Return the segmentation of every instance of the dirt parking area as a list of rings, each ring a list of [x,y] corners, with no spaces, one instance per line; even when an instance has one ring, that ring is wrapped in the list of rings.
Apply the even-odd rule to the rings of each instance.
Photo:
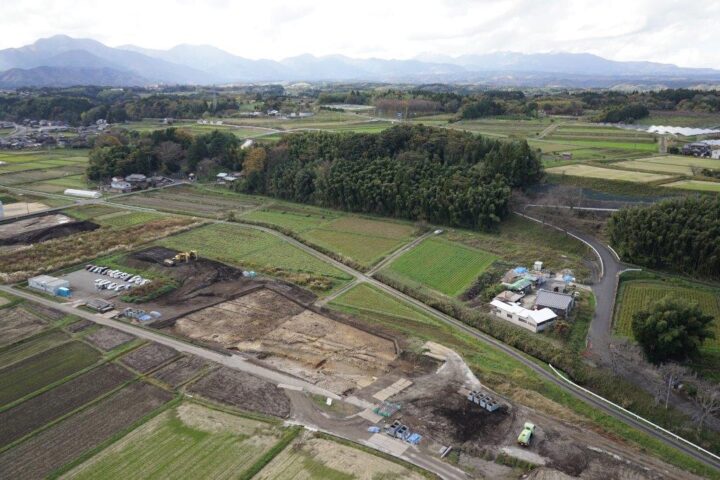
[[[132,335],[110,327],[103,327],[98,330],[87,335],[85,339],[95,346],[104,351],[109,351],[119,346],[134,340],[136,337]]]
[[[390,340],[342,323],[308,309],[271,290],[262,289],[238,298],[196,312],[177,320],[172,330],[176,334],[201,341],[215,343],[227,348],[256,354],[258,358],[280,370],[294,374],[337,393],[345,393],[370,384],[379,376],[385,373],[396,356],[395,343]]]
[[[283,390],[271,383],[259,378],[243,372],[221,367],[221,368],[205,376],[190,386],[190,392],[197,394],[208,399],[223,403],[245,410],[252,411],[283,418],[287,418],[290,414],[291,408],[291,402]]]
[[[43,330],[47,325],[45,321],[21,306],[16,306],[3,309],[1,312],[2,320],[0,323],[0,346],[11,344],[25,337],[30,336]]]
[[[186,356],[162,368],[153,374],[152,376],[162,382],[175,388],[180,386],[193,378],[203,370],[207,364],[203,359],[193,356]]]
[[[0,225],[0,245],[29,244],[44,242],[51,239],[64,237],[73,234],[98,229],[98,225],[88,221],[78,221],[65,215],[59,214],[51,214],[42,216],[18,220],[14,222]]]
[[[122,357],[121,362],[126,365],[141,373],[146,373],[171,360],[179,355],[177,351],[167,346],[155,343],[152,343],[136,349]]]

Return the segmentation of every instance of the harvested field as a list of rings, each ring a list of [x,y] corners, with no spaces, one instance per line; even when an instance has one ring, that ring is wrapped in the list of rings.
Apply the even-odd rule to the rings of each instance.
[[[40,272],[51,271],[78,263],[91,258],[95,258],[110,251],[127,250],[138,244],[152,241],[179,231],[189,227],[193,223],[190,219],[173,217],[127,228],[122,235],[108,234],[108,229],[102,228],[93,231],[76,234],[71,237],[57,238],[17,251],[11,256],[0,256],[0,280],[7,282],[20,281]]]
[[[6,367],[17,362],[33,356],[70,340],[69,336],[62,332],[57,330],[50,330],[43,333],[0,349],[0,367]]]
[[[393,342],[306,309],[270,290],[259,290],[240,298],[198,311],[178,320],[173,329],[174,333],[194,339],[217,343],[224,347],[258,354],[265,362],[339,393],[372,383],[374,377],[384,373],[397,354]]]
[[[144,373],[148,372],[156,368],[162,364],[178,356],[180,354],[175,350],[162,344],[152,343],[136,349],[122,357],[121,362],[139,372]]]
[[[37,212],[50,208],[46,204],[37,202],[14,202],[12,203],[8,203],[3,205],[4,215],[5,218],[9,218]]]
[[[374,455],[368,452],[322,438],[298,439],[271,461],[255,478],[259,480],[290,480],[294,479],[315,480],[340,480],[351,479],[366,480],[387,479],[420,480],[426,478],[421,475],[401,465]]]
[[[125,369],[115,364],[106,364],[61,385],[51,390],[45,392],[10,409],[0,413],[0,449],[48,423],[69,413],[83,405],[110,391],[133,378],[132,374]]]
[[[170,386],[176,388],[195,377],[207,364],[203,359],[193,356],[186,356],[164,367],[152,374],[153,377]]]
[[[240,213],[258,205],[258,200],[252,197],[240,195],[229,195],[221,193],[216,193],[208,189],[200,189],[189,186],[176,186],[171,188],[122,197],[119,202],[123,204],[148,207],[164,211],[185,213],[199,216],[212,217],[222,216],[231,211]]]
[[[47,327],[47,324],[37,316],[30,312],[22,306],[14,306],[2,310],[2,321],[0,324],[0,346],[8,345],[28,336],[35,334]]]
[[[672,179],[673,175],[669,175],[641,172],[614,169],[598,167],[590,165],[573,164],[566,166],[550,168],[546,172],[553,174],[594,178],[609,180],[618,180],[630,182],[646,183]]]
[[[104,351],[109,351],[119,346],[134,340],[136,337],[132,335],[110,327],[102,327],[102,328],[86,336],[85,339],[97,347]]]
[[[41,242],[74,234],[80,232],[89,231],[99,228],[96,224],[86,221],[77,221],[65,215],[59,214],[53,214],[24,219],[0,225],[0,245],[29,244]]]
[[[680,189],[697,191],[704,192],[720,192],[720,182],[705,181],[697,180],[683,180],[675,182],[662,185],[665,187],[676,188]]]
[[[52,321],[57,321],[65,318],[67,314],[57,309],[36,303],[27,302],[24,304],[24,308],[33,313],[45,319]]]
[[[111,438],[116,433],[129,426],[171,399],[172,394],[149,384],[136,382],[123,389],[97,404],[59,423],[15,447],[0,454],[0,478],[17,479],[42,478],[74,459],[84,452]]]
[[[122,439],[69,473],[63,478],[122,480],[130,478],[148,478],[229,479],[244,478],[243,474],[263,456],[281,438],[281,429],[266,423],[248,419],[191,403],[184,403],[177,408],[164,412],[132,432]]]
[[[284,391],[272,383],[246,373],[222,367],[197,381],[190,387],[190,391],[203,397],[242,409],[283,418],[287,418],[290,414],[291,404]]]
[[[88,319],[82,319],[64,328],[69,332],[72,333],[77,333],[82,331],[96,324]]]
[[[26,359],[0,370],[0,405],[4,405],[19,399],[35,391],[64,378],[95,363],[99,358],[99,353],[84,343],[73,341],[61,345]]]

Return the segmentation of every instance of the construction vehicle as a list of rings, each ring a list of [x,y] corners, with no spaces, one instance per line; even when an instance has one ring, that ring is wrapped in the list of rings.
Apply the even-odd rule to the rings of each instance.
[[[180,263],[186,263],[191,260],[195,260],[198,258],[196,250],[192,250],[185,252],[181,252],[177,254],[172,258],[165,259],[163,262],[164,265],[169,267],[174,266]]]
[[[523,429],[518,438],[518,444],[525,447],[529,447],[535,429],[535,425],[529,422],[526,422]]]

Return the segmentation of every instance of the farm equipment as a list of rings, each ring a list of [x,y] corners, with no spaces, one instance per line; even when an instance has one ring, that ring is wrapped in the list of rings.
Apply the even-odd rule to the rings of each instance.
[[[526,422],[523,429],[518,438],[518,444],[525,447],[529,447],[535,429],[535,425],[529,422]]]
[[[171,267],[181,263],[186,263],[192,260],[197,260],[198,256],[195,250],[184,252],[177,253],[174,257],[163,260],[163,265]]]

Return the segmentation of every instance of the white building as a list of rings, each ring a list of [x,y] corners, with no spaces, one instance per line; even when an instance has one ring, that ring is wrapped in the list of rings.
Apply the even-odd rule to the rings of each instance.
[[[61,289],[69,289],[70,286],[69,281],[46,275],[41,275],[28,279],[28,287],[40,291],[53,295],[57,295]]]
[[[550,308],[544,308],[537,310],[530,310],[514,303],[507,303],[495,298],[490,304],[492,308],[492,312],[499,318],[537,333],[544,330],[552,325],[557,316]]]
[[[720,149],[713,149],[711,153],[711,158],[714,159],[720,159]]]

